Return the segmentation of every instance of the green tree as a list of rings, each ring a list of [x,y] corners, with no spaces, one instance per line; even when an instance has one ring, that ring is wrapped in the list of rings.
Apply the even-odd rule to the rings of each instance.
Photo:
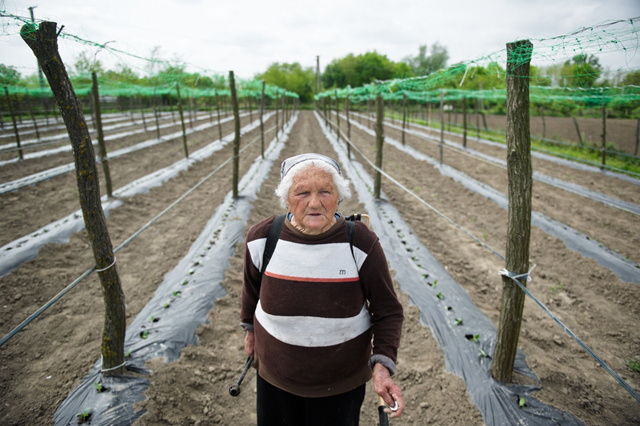
[[[292,63],[278,63],[276,62],[271,64],[265,72],[254,77],[258,80],[264,80],[268,84],[275,85],[294,93],[299,94],[301,103],[311,102],[313,98],[315,79],[315,73],[311,67],[303,68],[298,62]]]
[[[635,70],[637,71],[632,71],[628,73],[623,77],[621,86],[640,86],[640,70]]]
[[[598,58],[592,55],[581,54],[573,57],[571,61],[566,61],[563,66],[561,71],[562,81],[564,86],[573,87],[589,88],[594,86],[596,81],[602,75],[602,67],[599,62]]]
[[[388,59],[386,55],[381,55],[374,51],[355,56],[350,54],[342,58],[333,60],[326,68],[322,76],[323,84],[324,88],[343,88],[347,86],[358,87],[368,84],[375,80],[388,80],[394,78],[406,78],[414,75],[411,69],[406,63],[402,62],[396,63]]]
[[[403,60],[410,68],[416,76],[422,76],[431,74],[436,71],[441,69],[446,68],[449,57],[447,48],[436,42],[431,47],[431,54],[427,56],[427,45],[420,45],[418,55],[414,57],[408,57]]]
[[[0,64],[0,86],[18,85],[21,77],[20,73],[15,68],[11,66],[7,66],[3,64]]]
[[[106,72],[100,60],[97,59],[95,55],[91,56],[87,51],[83,51],[78,56],[72,67],[72,81],[91,84],[92,79],[91,75],[94,71],[99,76],[101,76]]]

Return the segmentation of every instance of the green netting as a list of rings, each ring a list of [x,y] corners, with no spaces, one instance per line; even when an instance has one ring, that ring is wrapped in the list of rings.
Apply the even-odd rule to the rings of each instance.
[[[405,98],[414,102],[438,103],[443,92],[445,101],[458,101],[464,98],[494,101],[505,101],[506,94],[507,65],[515,68],[530,61],[532,68],[529,76],[531,101],[539,105],[552,104],[580,105],[584,107],[595,106],[640,106],[640,87],[633,85],[606,87],[593,87],[597,76],[589,59],[606,54],[622,55],[627,66],[616,71],[639,72],[629,66],[629,60],[639,53],[640,29],[637,24],[640,18],[629,19],[609,22],[597,26],[582,28],[570,34],[546,38],[528,40],[532,44],[522,44],[511,54],[508,65],[506,48],[483,57],[457,64],[422,77],[376,81],[358,88],[331,89],[316,95],[316,101],[326,97],[344,99],[348,97],[351,102],[356,103],[372,100],[380,93],[385,100],[398,101]],[[484,89],[478,88],[478,81],[486,83]]]
[[[194,98],[222,96],[230,96],[228,77],[224,75],[185,62],[164,60],[159,58],[140,56],[111,46],[107,43],[97,43],[66,32],[63,25],[59,30],[58,37],[86,46],[92,51],[94,60],[98,53],[116,56],[121,72],[103,71],[96,70],[101,96],[122,96],[126,97],[171,95],[176,93],[176,85],[180,84],[181,96]],[[238,97],[260,99],[262,95],[262,81],[246,80],[235,78]],[[92,77],[90,72],[79,73],[69,72],[77,96],[84,96],[90,93],[92,85]],[[49,87],[28,87],[6,84],[10,94],[43,97],[52,97]],[[15,24],[20,26],[16,33],[25,38],[39,27],[29,19],[0,11],[0,16],[13,19]],[[298,94],[270,84],[266,84],[264,90],[265,97],[269,99],[278,99],[284,97],[299,98]],[[202,72],[190,73],[185,71],[187,67],[197,69]],[[149,76],[147,77],[138,77],[133,68]],[[128,74],[129,79],[135,81],[122,81]]]

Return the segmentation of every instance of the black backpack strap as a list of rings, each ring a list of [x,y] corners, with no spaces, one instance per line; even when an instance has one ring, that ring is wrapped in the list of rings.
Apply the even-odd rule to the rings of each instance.
[[[268,264],[272,256],[278,241],[281,231],[283,227],[286,216],[285,214],[281,214],[276,216],[270,227],[267,237],[265,245],[265,249],[263,255],[263,259],[262,263],[261,274],[265,271]]]
[[[354,256],[353,249],[353,242],[356,228],[356,224],[352,221],[351,220],[347,220],[345,224],[346,224],[346,231],[352,254],[352,256]]]

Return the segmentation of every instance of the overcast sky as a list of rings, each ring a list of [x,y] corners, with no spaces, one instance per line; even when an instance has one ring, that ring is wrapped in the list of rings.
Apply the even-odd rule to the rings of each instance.
[[[275,62],[297,62],[306,67],[314,67],[319,54],[321,70],[331,61],[351,53],[360,54],[374,50],[394,61],[417,55],[419,46],[439,43],[447,48],[450,58],[448,64],[473,61],[504,49],[506,43],[524,38],[537,39],[568,34],[580,28],[594,26],[607,21],[640,17],[640,0],[401,0],[388,1],[374,0],[267,1],[263,0],[99,0],[0,0],[0,8],[10,14],[29,17],[28,6],[33,6],[36,19],[55,21],[69,33],[97,43],[111,42],[109,46],[143,57],[151,57],[152,49],[157,45],[162,59],[179,59],[191,65],[189,71],[228,73],[232,69],[239,78],[251,78]],[[2,36],[0,40],[0,63],[17,67],[23,75],[35,72],[35,56],[17,34],[20,25],[13,19],[2,17]],[[602,54],[599,62],[611,69],[640,69],[640,54],[637,40],[631,51]],[[60,54],[67,65],[74,64],[79,51],[90,49],[68,39],[60,39]],[[142,68],[141,62],[126,56],[119,57],[101,51],[97,56],[109,69],[118,61]]]

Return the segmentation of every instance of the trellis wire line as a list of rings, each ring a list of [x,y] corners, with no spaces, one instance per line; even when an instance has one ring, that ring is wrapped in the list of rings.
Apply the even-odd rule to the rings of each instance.
[[[454,153],[468,157],[502,169],[507,171],[507,166],[472,154],[459,147],[444,145],[444,148]],[[604,200],[599,200],[599,202],[610,208],[617,209],[633,215],[638,215],[638,213],[617,205],[608,202]],[[563,187],[559,189],[584,198],[590,199],[588,196],[568,187]],[[419,135],[414,135],[416,137],[434,145],[439,144],[436,142],[431,140],[427,137]],[[538,182],[554,187],[547,182],[536,179]]]
[[[0,340],[0,348],[9,340],[36,318],[92,273],[96,270],[96,265],[91,267],[48,302],[32,314]],[[185,198],[219,171],[223,167],[231,161],[232,157],[230,157],[214,170],[155,217],[133,234],[126,240],[113,250],[114,254],[118,252],[129,244],[134,239],[147,229]],[[261,137],[257,137],[240,150],[241,153],[255,143]],[[274,126],[265,131],[265,133],[271,132],[276,127]]]
[[[358,153],[364,158],[366,162],[383,175],[421,203],[446,220],[463,232],[504,261],[505,259],[502,255],[482,241],[481,240],[451,219],[414,193],[387,173],[380,169],[365,156],[347,137],[342,131],[340,131],[345,141]],[[332,126],[334,124],[330,121],[329,122]]]
[[[640,402],[640,396],[613,370],[579,338],[556,316],[541,302],[514,278],[529,277],[529,272],[514,277],[508,272],[506,276],[512,278],[521,289],[542,308],[544,312],[565,330],[581,347],[637,400]],[[373,164],[352,142],[343,135],[345,139],[372,167],[412,196],[471,237],[502,260],[507,261],[504,257],[460,226],[413,193],[386,173]]]
[[[580,339],[560,320],[540,301],[524,286],[519,282],[517,278],[526,276],[530,273],[515,276],[510,272],[503,270],[499,273],[512,279],[520,289],[538,304],[539,307],[559,325],[571,337],[599,364],[621,385],[640,403],[640,396],[612,369]]]

